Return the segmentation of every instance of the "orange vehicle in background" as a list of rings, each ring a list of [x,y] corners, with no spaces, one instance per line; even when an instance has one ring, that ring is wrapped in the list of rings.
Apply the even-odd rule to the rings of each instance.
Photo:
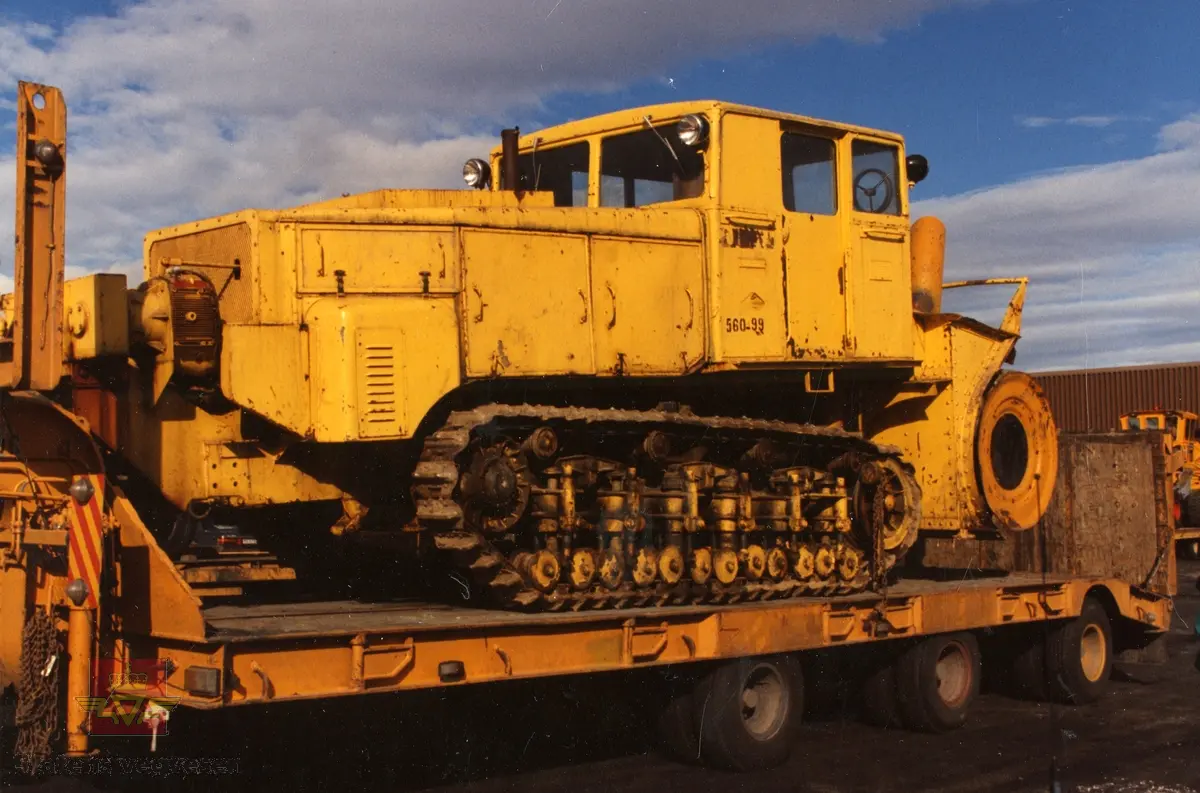
[[[1182,545],[1181,549],[1191,558],[1200,558],[1200,416],[1192,412],[1179,410],[1132,411],[1120,417],[1121,431],[1156,431],[1164,433],[1164,450],[1175,478],[1174,516],[1178,528],[1177,539]]]

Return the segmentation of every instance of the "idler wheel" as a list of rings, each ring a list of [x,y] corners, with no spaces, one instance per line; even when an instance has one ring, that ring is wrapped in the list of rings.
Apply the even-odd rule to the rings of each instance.
[[[883,551],[903,553],[916,541],[920,519],[920,490],[914,479],[899,461],[888,458],[869,462],[863,466],[855,490],[855,508],[861,525],[865,527],[864,540],[873,545],[875,535],[882,533]]]

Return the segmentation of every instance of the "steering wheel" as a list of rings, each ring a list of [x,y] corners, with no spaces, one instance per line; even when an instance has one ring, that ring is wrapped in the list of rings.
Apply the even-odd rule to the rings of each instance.
[[[854,200],[855,208],[860,211],[875,213],[882,213],[889,207],[895,197],[895,190],[891,179],[883,170],[876,168],[868,168],[859,173],[854,180]],[[877,177],[873,180],[867,180],[871,176]],[[882,196],[879,195],[882,188]]]

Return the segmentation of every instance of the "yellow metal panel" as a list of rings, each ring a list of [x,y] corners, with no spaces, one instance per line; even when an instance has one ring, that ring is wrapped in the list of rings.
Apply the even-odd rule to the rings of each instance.
[[[782,180],[779,161],[780,127],[779,120],[726,112],[720,119],[720,204],[731,211],[762,212],[774,211],[782,202]]]
[[[235,403],[246,407],[302,436],[309,432],[312,422],[305,366],[302,355],[304,334],[296,325],[225,325],[222,334],[221,388],[225,396]]]
[[[208,413],[189,403],[173,389],[168,389],[158,403],[150,407],[142,389],[142,377],[133,376],[126,396],[122,400],[126,415],[122,424],[122,453],[141,471],[155,482],[167,500],[182,510],[192,500],[218,496],[237,497],[248,505],[340,498],[341,491],[294,468],[241,435],[241,412],[236,410],[219,415]],[[277,393],[286,389],[275,383]]]
[[[456,301],[449,297],[395,297],[385,300],[361,296],[319,298],[307,305],[310,378],[308,384],[313,412],[312,437],[320,442],[409,437],[434,403],[460,384]]]
[[[852,282],[856,288],[852,303],[854,314],[854,358],[911,359],[913,351],[913,331],[911,301],[911,279],[906,228],[902,220],[896,223],[854,223],[854,229],[857,242],[852,266]]]
[[[71,360],[83,360],[110,355],[127,355],[129,351],[129,334],[125,276],[120,274],[95,274],[67,281],[64,286],[68,351]]]
[[[414,189],[408,190],[382,189],[309,204],[296,208],[297,212],[317,212],[342,211],[348,215],[356,210],[390,208],[443,208],[464,206],[511,207],[553,206],[553,194],[549,192],[516,194],[511,191]]]
[[[713,334],[721,336],[720,361],[781,360],[785,353],[786,330],[782,246],[776,219],[768,216],[740,213],[722,216],[717,247],[719,272],[716,282],[718,308],[713,317]]]
[[[251,266],[256,269],[258,315],[260,323],[298,325],[297,276],[297,265],[295,252],[297,243],[294,226],[271,222],[261,216],[259,222],[251,224],[252,234],[251,240],[253,255]]]
[[[473,377],[595,373],[593,358],[591,287],[588,276],[588,245],[585,237],[539,235],[470,229],[463,232],[462,241],[465,274],[463,312],[466,348],[466,373]]]
[[[826,216],[813,214],[784,212],[784,227],[788,317],[788,345],[793,356],[803,359],[820,361],[842,359],[846,353],[846,309],[844,260],[841,218],[835,215]]]
[[[399,388],[398,370],[405,336],[394,329],[358,328],[356,335],[357,366],[356,370],[359,425],[359,438],[393,437],[402,433],[405,391]]]
[[[404,226],[300,226],[300,292],[334,293],[340,290],[349,293],[364,292],[379,293],[442,293],[458,289],[454,230],[449,228],[433,229]]]
[[[629,374],[658,374],[681,373],[700,359],[704,351],[704,324],[702,268],[702,249],[697,245],[624,239],[599,238],[592,241],[592,302],[598,313],[594,323],[597,368],[603,371],[620,370]]]
[[[202,273],[212,281],[220,296],[220,312],[224,323],[245,324],[259,321],[256,286],[261,270],[253,258],[252,229],[260,219],[258,213],[245,212],[204,222],[161,231],[147,237],[146,248],[145,275],[147,279],[162,275],[166,267],[175,265]]]

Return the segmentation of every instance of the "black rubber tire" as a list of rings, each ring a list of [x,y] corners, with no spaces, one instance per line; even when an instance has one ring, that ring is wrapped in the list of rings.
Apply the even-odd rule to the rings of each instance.
[[[1111,671],[1113,654],[1111,622],[1103,606],[1093,598],[1086,598],[1080,616],[1057,627],[1048,637],[1045,651],[1046,689],[1049,696],[1057,701],[1069,704],[1086,704],[1097,701],[1106,690]],[[1085,636],[1093,653],[1103,650],[1102,662],[1089,674],[1085,660]]]
[[[1099,602],[1092,598],[1086,598],[1079,618],[1054,623],[1036,632],[1016,656],[1012,669],[1014,694],[1024,698],[1055,701],[1067,704],[1087,704],[1100,699],[1107,687],[1113,659],[1111,625],[1107,613]],[[1097,666],[1092,655],[1091,674],[1085,669],[1083,649],[1084,634],[1091,636],[1092,653],[1103,648],[1103,663]]]
[[[1017,698],[1041,701],[1049,698],[1046,682],[1045,651],[1047,636],[1041,631],[1026,637],[1012,659],[1010,680],[1011,686],[1011,694]]]
[[[1196,490],[1188,493],[1183,505],[1182,516],[1182,525],[1187,526],[1200,526],[1200,490]]]
[[[694,695],[694,681],[682,681],[669,682],[667,693],[655,716],[654,725],[659,744],[664,753],[676,761],[696,764],[700,758],[699,733]]]
[[[862,705],[861,714],[864,721],[869,724],[885,728],[902,726],[895,682],[895,658],[881,662],[868,672],[862,683]]]
[[[693,704],[697,715],[701,754],[705,763],[727,769],[741,771],[773,768],[787,761],[791,751],[795,730],[801,720],[804,707],[804,679],[800,665],[794,657],[784,655],[767,657],[738,659],[718,667],[701,680],[695,691]],[[754,706],[746,706],[743,696],[748,687],[764,692],[757,697],[770,697]],[[747,716],[747,707],[754,707],[754,711]],[[755,726],[755,719],[767,719]]]
[[[958,728],[964,724],[971,705],[978,695],[981,675],[980,651],[975,636],[967,632],[931,636],[914,645],[901,655],[895,666],[895,682],[900,715],[904,725],[911,729],[928,732],[943,732]],[[951,689],[942,685],[939,668],[943,662],[950,665],[958,680],[957,684],[951,683],[953,696],[950,700]]]

